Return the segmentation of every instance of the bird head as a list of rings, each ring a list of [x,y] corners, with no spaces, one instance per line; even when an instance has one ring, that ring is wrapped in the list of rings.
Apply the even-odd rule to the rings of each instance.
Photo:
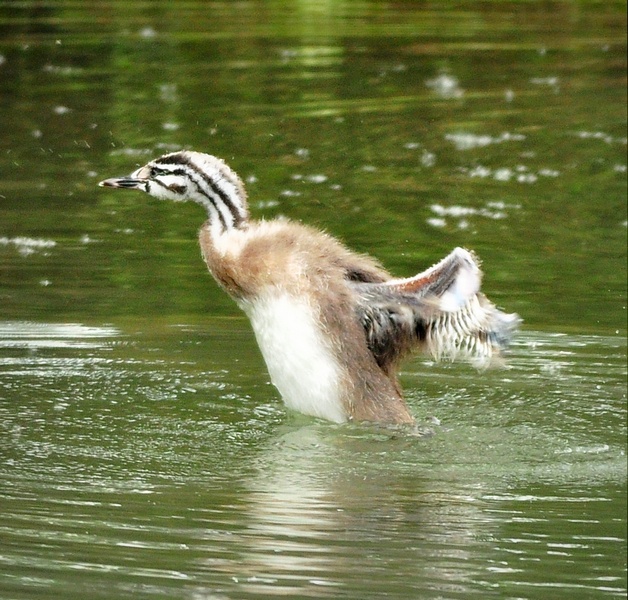
[[[189,151],[177,151],[152,160],[129,175],[124,177],[105,179],[98,184],[102,187],[139,190],[159,199],[178,201],[194,201],[204,206],[208,213],[211,221],[218,223],[223,230],[242,225],[248,220],[248,212],[246,194],[243,183],[236,173],[222,160],[208,154]]]

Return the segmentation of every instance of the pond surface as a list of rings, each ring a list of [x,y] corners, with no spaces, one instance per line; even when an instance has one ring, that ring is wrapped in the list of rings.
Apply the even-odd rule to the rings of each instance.
[[[164,2],[0,2],[0,491],[0,598],[142,598],[239,599],[268,597],[585,599],[626,597],[626,5],[622,2]],[[247,182],[254,217],[288,216],[325,229],[403,277],[429,266],[457,245],[473,248],[482,257],[488,296],[525,319],[505,369],[478,372],[465,365],[436,365],[419,356],[403,366],[402,381],[422,435],[357,425],[335,425],[287,412],[270,383],[247,321],[207,275],[195,238],[204,214],[197,208],[97,188],[99,179],[128,173],[154,156],[183,146],[226,158]]]

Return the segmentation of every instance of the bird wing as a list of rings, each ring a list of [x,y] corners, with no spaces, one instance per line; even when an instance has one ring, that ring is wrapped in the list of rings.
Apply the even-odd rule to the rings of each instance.
[[[496,308],[480,291],[481,273],[477,259],[467,250],[456,248],[452,253],[427,270],[411,278],[390,280],[376,283],[355,282],[351,284],[357,295],[357,315],[365,331],[368,346],[381,368],[389,373],[403,356],[415,349],[422,349],[437,359],[465,359],[479,366],[488,365],[502,354],[520,321],[516,314],[506,314]]]

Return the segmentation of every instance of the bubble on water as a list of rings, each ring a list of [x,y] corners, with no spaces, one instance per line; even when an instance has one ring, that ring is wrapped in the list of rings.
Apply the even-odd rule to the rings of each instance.
[[[616,141],[620,141],[620,139],[616,139],[612,136],[604,132],[600,131],[587,131],[583,130],[576,133],[579,138],[584,139],[592,139],[604,141],[605,143],[610,144]]]
[[[526,174],[521,174],[517,176],[517,181],[520,183],[535,183],[538,179],[538,178],[535,174],[531,173],[524,173]]]
[[[157,34],[156,30],[149,26],[143,28],[138,32],[140,37],[147,39],[155,38]]]
[[[420,161],[423,166],[427,167],[431,167],[435,165],[436,161],[436,155],[426,150],[425,149],[422,153]]]
[[[438,218],[432,217],[425,220],[430,225],[434,227],[441,228],[445,227],[447,223],[445,219],[441,218]]]
[[[170,83],[159,85],[159,97],[161,101],[171,103],[177,101],[177,85]]]
[[[426,85],[442,98],[451,99],[458,99],[464,96],[464,90],[460,87],[458,79],[455,77],[446,73],[442,73],[436,77],[426,81]]]
[[[311,175],[307,175],[306,180],[312,183],[322,183],[326,182],[328,178],[326,175],[322,174],[315,174]]]
[[[473,178],[476,177],[484,178],[490,176],[492,172],[490,169],[481,165],[478,165],[469,171],[469,176]]]
[[[493,143],[493,138],[489,135],[479,135],[467,133],[457,133],[455,134],[449,134],[445,135],[445,139],[454,143],[454,144],[458,150],[467,150],[480,147],[487,146]]]
[[[494,220],[499,220],[507,218],[509,209],[519,209],[521,205],[513,204],[507,204],[498,200],[497,202],[488,202],[482,207],[478,208],[458,205],[446,206],[438,204],[434,204],[430,206],[431,211],[438,216],[427,219],[428,224],[437,227],[444,227],[446,224],[446,217],[458,219],[457,227],[460,229],[468,229],[471,225],[470,217],[477,216]]]
[[[14,246],[22,256],[28,256],[37,252],[44,252],[48,249],[56,246],[56,241],[38,238],[32,238],[20,236],[10,238],[8,237],[0,237],[0,246]]]
[[[279,201],[275,200],[266,200],[262,201],[258,201],[255,206],[260,209],[269,208],[273,208],[279,205]]]
[[[464,207],[457,206],[449,207],[445,207],[441,205],[437,204],[433,204],[430,208],[435,213],[440,216],[446,215],[455,216],[459,216],[469,214],[475,211],[475,209]]]
[[[512,178],[513,174],[512,170],[509,168],[502,168],[494,170],[494,179],[500,181],[508,181]]]
[[[472,167],[460,167],[458,171],[472,178],[492,178],[497,181],[508,182],[512,180],[518,183],[527,184],[536,183],[540,177],[551,178],[555,178],[561,175],[560,171],[548,168],[542,168],[537,173],[533,172],[525,165],[517,165],[514,167],[501,167],[496,169],[492,169],[483,165],[476,165]]]
[[[497,144],[509,141],[522,141],[526,139],[526,135],[507,132],[503,132],[496,136],[485,134],[478,134],[466,132],[458,132],[445,135],[445,139],[455,144],[457,150],[469,150],[484,147],[493,144]]]
[[[538,171],[538,174],[545,177],[550,177],[554,178],[559,176],[561,172],[553,169],[543,168]]]

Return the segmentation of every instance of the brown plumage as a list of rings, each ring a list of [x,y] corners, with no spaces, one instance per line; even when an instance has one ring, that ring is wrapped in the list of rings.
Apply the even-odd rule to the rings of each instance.
[[[289,220],[250,221],[244,188],[236,174],[217,158],[192,152],[179,152],[156,159],[129,177],[101,182],[104,186],[140,189],[157,197],[175,200],[194,200],[205,206],[210,217],[201,229],[199,238],[203,256],[213,277],[249,316],[271,377],[288,406],[306,413],[338,421],[354,420],[396,424],[413,423],[396,376],[399,362],[413,350],[426,351],[436,358],[466,358],[483,366],[499,356],[519,322],[518,316],[502,313],[479,292],[481,273],[474,255],[458,248],[438,264],[413,278],[395,280],[376,260],[352,252],[329,235]]]

